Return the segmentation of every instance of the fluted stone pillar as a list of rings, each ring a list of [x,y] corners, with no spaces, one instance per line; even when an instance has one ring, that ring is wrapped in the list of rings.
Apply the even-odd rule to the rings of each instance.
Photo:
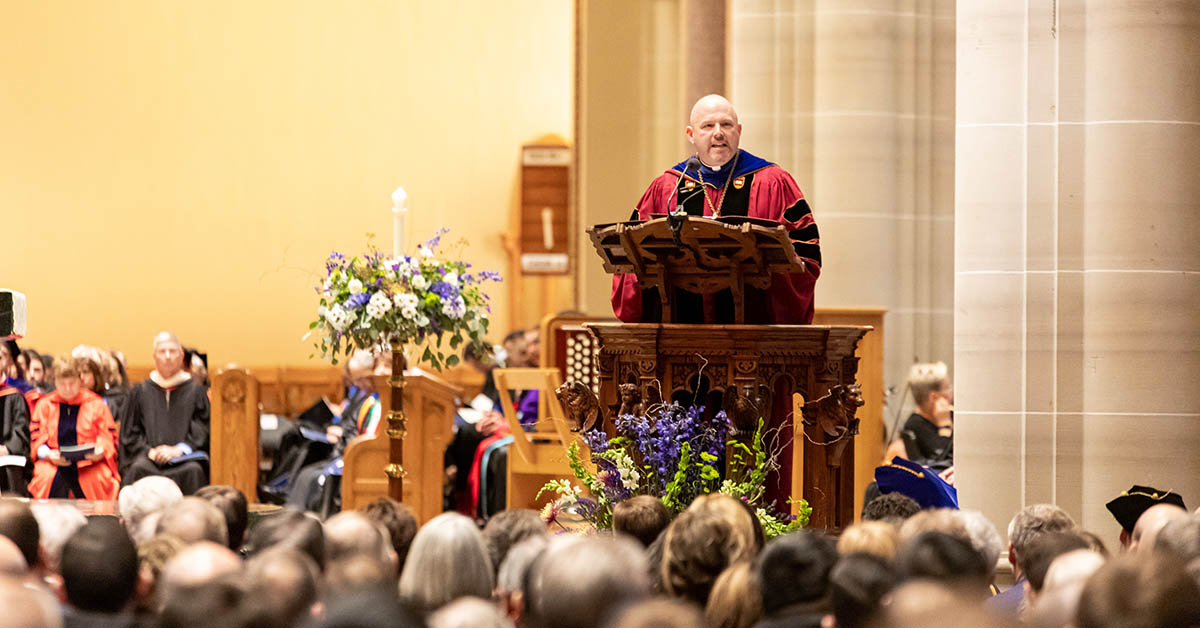
[[[956,458],[960,499],[964,507],[980,508],[1001,527],[1022,505],[1055,501],[1107,541],[1115,542],[1118,528],[1102,504],[1135,482],[1181,492],[1193,508],[1200,503],[1200,312],[1200,70],[1200,13],[1194,0],[1031,0],[1019,3],[965,0],[957,4],[956,270],[955,274]]]
[[[893,389],[884,412],[889,425],[902,404],[911,405],[902,395],[912,360],[953,362],[954,30],[953,0],[732,0],[730,7],[730,91],[744,126],[742,146],[789,169],[808,198],[821,231],[823,268],[816,295],[817,307],[886,307],[884,329],[885,385]]]

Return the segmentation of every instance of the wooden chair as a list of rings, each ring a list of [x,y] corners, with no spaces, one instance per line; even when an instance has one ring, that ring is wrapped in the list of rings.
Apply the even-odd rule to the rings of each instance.
[[[502,399],[502,408],[508,420],[513,441],[507,463],[507,508],[538,508],[551,498],[545,495],[540,500],[536,499],[537,493],[545,483],[551,480],[574,477],[568,464],[566,454],[569,443],[579,441],[579,435],[570,431],[562,406],[554,392],[563,381],[557,368],[511,368],[494,370],[493,374]],[[511,394],[511,390],[535,390],[539,391],[537,431],[525,431],[518,418]]]

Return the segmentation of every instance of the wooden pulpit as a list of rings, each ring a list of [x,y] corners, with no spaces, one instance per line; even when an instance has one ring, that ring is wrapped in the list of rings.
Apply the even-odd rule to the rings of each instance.
[[[724,409],[731,418],[737,438],[749,439],[760,416],[772,430],[769,443],[780,467],[767,481],[767,495],[784,511],[789,497],[805,498],[812,508],[810,526],[838,531],[854,521],[854,412],[862,402],[855,384],[858,362],[854,349],[870,326],[778,325],[746,324],[746,287],[769,290],[774,273],[804,272],[804,263],[796,254],[784,226],[771,221],[741,217],[711,218],[688,216],[671,216],[652,220],[598,225],[587,230],[609,273],[636,274],[641,289],[657,289],[663,323],[590,323],[585,325],[599,341],[600,402],[607,416],[614,417],[621,401],[619,387],[630,384],[647,405],[663,400],[705,406],[709,418]],[[679,324],[678,294],[685,293],[705,295],[729,290],[733,303],[734,324]],[[793,406],[798,398],[803,409],[802,431],[794,428]]]

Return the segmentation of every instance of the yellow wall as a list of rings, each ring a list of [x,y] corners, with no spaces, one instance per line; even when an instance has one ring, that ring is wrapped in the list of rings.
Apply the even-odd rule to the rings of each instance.
[[[207,350],[213,363],[307,363],[312,344],[300,340],[316,310],[314,286],[329,250],[360,251],[371,231],[382,249],[391,249],[390,192],[401,184],[411,197],[410,245],[444,225],[471,242],[462,255],[478,267],[505,271],[501,238],[517,198],[519,145],[549,132],[571,137],[573,7],[568,1],[477,2],[264,0],[132,1],[39,0],[7,3],[0,10],[0,208],[6,236],[0,247],[0,286],[26,292],[29,304],[29,346],[59,352],[81,342],[122,348],[134,363],[149,363],[150,339],[161,328],[174,329],[186,342]],[[498,340],[509,327],[507,295],[502,287],[494,291],[492,336]]]

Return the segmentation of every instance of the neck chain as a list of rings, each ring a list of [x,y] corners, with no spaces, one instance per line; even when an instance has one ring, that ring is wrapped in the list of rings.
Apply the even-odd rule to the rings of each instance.
[[[740,149],[735,155],[734,159],[730,163],[730,171],[722,188],[718,202],[715,208],[711,199],[705,190],[704,197],[707,205],[712,213],[713,218],[719,217],[726,195],[729,186],[734,177],[738,160],[740,156]],[[704,185],[702,170],[703,164],[697,171],[698,178],[700,182],[702,190]]]

